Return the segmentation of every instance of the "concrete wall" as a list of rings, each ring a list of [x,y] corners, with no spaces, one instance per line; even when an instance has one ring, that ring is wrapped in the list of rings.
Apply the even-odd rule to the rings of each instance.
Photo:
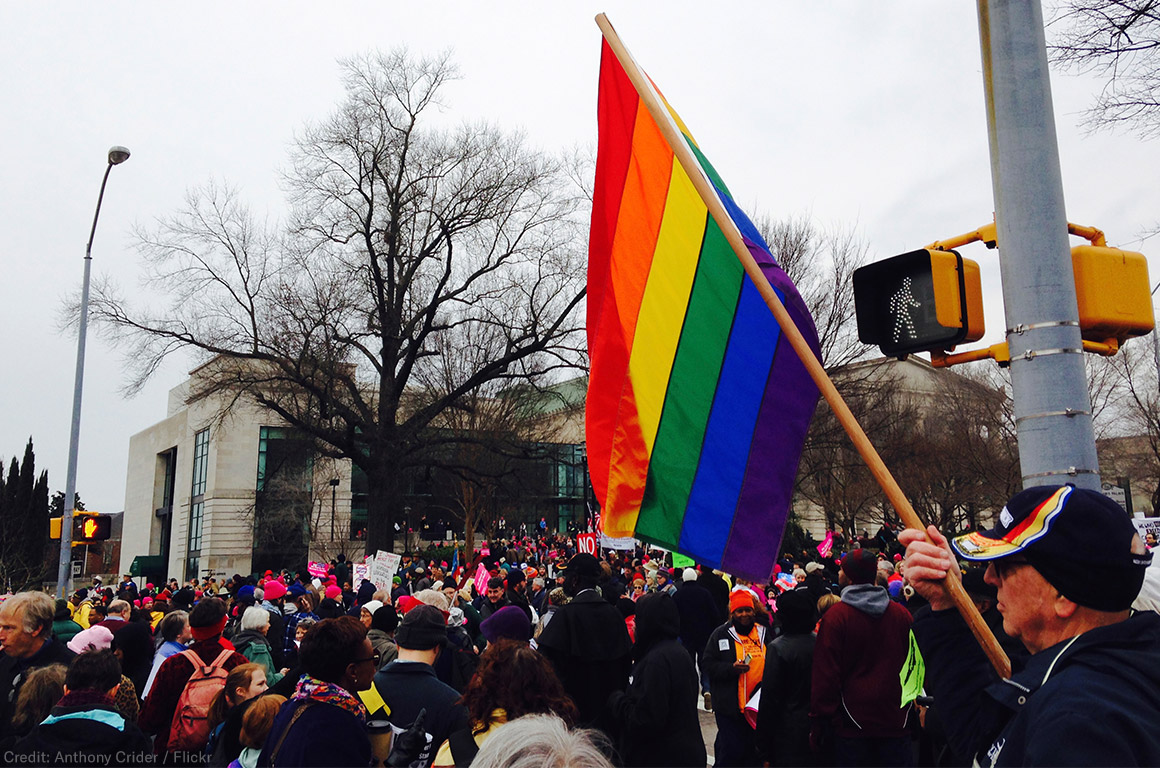
[[[210,429],[199,575],[228,576],[251,573],[253,542],[253,518],[261,426],[284,426],[274,414],[247,403],[235,403],[228,417],[219,418],[223,402],[214,396],[187,403],[188,381],[171,390],[167,418],[130,437],[125,503],[125,523],[119,572],[127,572],[135,555],[160,554],[163,520],[155,515],[164,498],[165,464],[163,454],[176,447],[177,455],[168,575],[184,581],[188,547],[195,435],[203,429]],[[361,552],[361,543],[345,541],[349,531],[350,499],[350,461],[317,461],[312,524],[315,534],[310,557],[328,559],[339,551]],[[339,541],[330,542],[332,493],[328,482],[334,476],[341,480],[335,496],[335,528]]]

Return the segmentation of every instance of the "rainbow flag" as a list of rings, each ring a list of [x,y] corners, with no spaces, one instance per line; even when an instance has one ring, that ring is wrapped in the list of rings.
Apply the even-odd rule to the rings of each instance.
[[[598,104],[599,143],[590,238],[587,307],[590,378],[586,409],[586,439],[590,474],[609,537],[634,536],[687,555],[704,564],[753,580],[767,580],[779,549],[805,435],[818,398],[816,388],[649,113],[607,42],[603,43]],[[817,332],[801,297],[677,115],[667,108],[714,186],[749,249],[805,337],[817,352]]]

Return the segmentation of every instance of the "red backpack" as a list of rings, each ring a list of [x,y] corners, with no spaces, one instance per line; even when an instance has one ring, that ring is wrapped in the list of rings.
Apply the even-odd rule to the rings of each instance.
[[[223,665],[235,651],[225,648],[211,665],[205,665],[201,658],[192,650],[186,649],[182,653],[193,666],[194,671],[185,686],[178,701],[171,725],[167,747],[168,751],[202,751],[209,737],[208,713],[215,695],[224,688],[228,674]]]

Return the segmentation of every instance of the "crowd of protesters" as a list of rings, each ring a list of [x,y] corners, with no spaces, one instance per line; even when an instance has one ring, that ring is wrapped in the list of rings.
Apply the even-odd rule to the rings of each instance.
[[[670,554],[645,547],[578,554],[576,538],[543,531],[498,542],[470,564],[450,564],[427,553],[405,554],[391,585],[374,585],[340,556],[323,576],[290,570],[155,586],[126,577],[115,587],[80,588],[66,601],[29,591],[0,602],[0,751],[8,764],[283,766],[590,766],[937,765],[1062,763],[1081,754],[1086,764],[1109,764],[1101,752],[1067,752],[1077,733],[1106,727],[1099,721],[1073,722],[1066,700],[1045,705],[1053,686],[1079,679],[1088,711],[1103,706],[1120,724],[1111,730],[1128,743],[1114,752],[1116,765],[1160,763],[1159,736],[1127,724],[1160,712],[1155,656],[1158,616],[1127,617],[1149,557],[1120,521],[1099,518],[1116,540],[1074,554],[1052,534],[1083,538],[1088,517],[1113,514],[1079,491],[1066,495],[1050,531],[1029,543],[1013,539],[1021,521],[1040,513],[1043,497],[1011,499],[1000,529],[952,551],[940,534],[884,529],[874,538],[836,539],[826,557],[814,549],[781,557],[768,583],[754,584],[698,565],[674,568]],[[947,643],[967,644],[943,583],[960,559],[996,562],[961,572],[963,585],[1013,661],[1016,674],[1003,686],[968,647],[948,656]],[[1111,658],[1132,665],[1120,674],[1072,671],[1064,651],[1087,661],[1108,649],[1092,639],[1057,652],[1057,645],[1106,630],[1110,624],[1123,641]],[[1013,612],[1018,600],[1004,589],[1028,565],[1045,585],[1038,620]],[[927,696],[906,695],[904,670],[915,662],[915,636],[927,660]],[[1121,588],[1086,584],[1086,565],[1107,567],[1132,583]],[[710,757],[702,724],[711,718],[716,727]],[[1043,713],[1023,711],[1034,693]],[[1030,727],[1051,728],[1054,738],[1037,737]],[[1050,612],[1041,606],[1057,590]]]

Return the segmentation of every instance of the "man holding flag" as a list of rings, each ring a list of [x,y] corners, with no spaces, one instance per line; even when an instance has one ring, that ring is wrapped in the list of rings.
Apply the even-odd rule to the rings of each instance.
[[[952,748],[962,760],[986,766],[1025,765],[1160,765],[1160,666],[1160,617],[1154,611],[1131,612],[1151,557],[1123,508],[1098,492],[1066,485],[1029,488],[1009,499],[992,530],[959,536],[952,544],[931,525],[926,532],[907,528],[898,538],[907,548],[905,578],[934,610],[914,621],[914,632],[926,662],[926,682]],[[996,677],[951,601],[946,586],[948,571],[958,570],[957,557],[987,563],[986,582],[995,586],[1005,632],[1022,641],[1033,656],[1009,680]]]

